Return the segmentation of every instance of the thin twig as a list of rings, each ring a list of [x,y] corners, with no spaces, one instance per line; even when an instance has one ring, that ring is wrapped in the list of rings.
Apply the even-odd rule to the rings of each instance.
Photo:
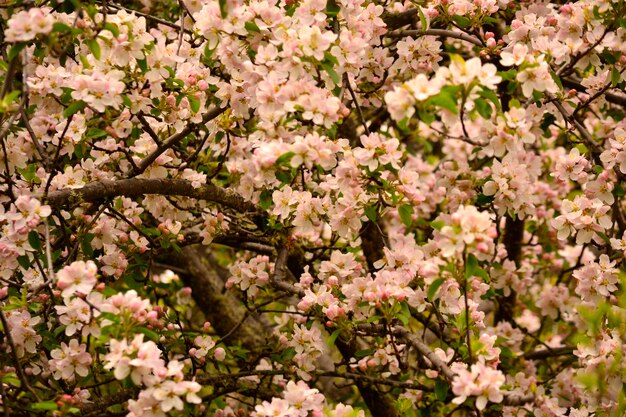
[[[364,128],[366,134],[370,136],[370,132],[365,119],[361,108],[359,104],[355,93],[352,87],[347,73],[344,73],[344,84],[347,88],[351,96],[353,102],[356,108],[360,121]]]
[[[24,373],[18,357],[17,352],[14,341],[9,328],[8,322],[6,318],[2,309],[0,307],[0,320],[2,324],[6,338],[10,348],[15,365],[16,372],[22,384],[22,387],[25,388],[32,393],[35,398],[40,402],[40,398],[30,385],[26,376]]]
[[[172,135],[168,138],[153,152],[144,159],[138,164],[138,171],[133,176],[143,173],[157,158],[169,149],[185,138],[187,135],[193,131],[195,124],[190,123],[180,132]],[[206,112],[201,123],[205,124],[217,117],[224,112],[227,108],[215,108]]]

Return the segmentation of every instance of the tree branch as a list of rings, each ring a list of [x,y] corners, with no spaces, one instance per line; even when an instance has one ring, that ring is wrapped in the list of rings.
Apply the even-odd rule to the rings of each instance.
[[[86,416],[97,415],[107,408],[113,405],[121,404],[134,397],[140,392],[139,388],[135,387],[127,389],[123,389],[105,397],[100,397],[93,402],[85,403],[79,407],[82,416]]]
[[[385,14],[382,18],[388,29],[391,30],[397,29],[403,26],[409,25],[416,22],[418,14],[418,8],[414,8],[402,12]]]
[[[230,190],[222,188],[213,184],[207,184],[197,188],[193,188],[191,181],[176,179],[158,179],[130,178],[132,179],[110,180],[90,183],[81,188],[75,189],[65,189],[51,193],[46,197],[47,204],[57,208],[85,202],[94,202],[119,196],[132,197],[138,197],[151,194],[158,195],[179,196],[214,202],[231,208],[243,213],[259,213],[263,212],[252,203],[246,200],[238,194]]]
[[[626,108],[626,96],[610,93],[606,92],[603,97],[609,102]],[[579,82],[573,79],[569,78],[562,78],[562,82],[564,86],[575,89],[579,91],[586,92],[587,89]]]
[[[192,132],[194,128],[198,124],[191,123],[184,127],[182,131],[172,135],[164,141],[157,148],[157,149],[141,161],[138,165],[137,172],[133,173],[133,176],[139,175],[145,171],[159,156],[185,138],[188,134]],[[201,124],[205,124],[218,116],[224,112],[227,108],[215,108],[208,111],[203,117]]]
[[[458,39],[475,45],[480,47],[484,46],[482,41],[475,37],[469,35],[465,33],[450,30],[442,29],[433,29],[421,30],[405,30],[394,32],[390,32],[384,35],[386,37],[394,38],[412,36],[412,37],[433,36],[437,36]]]

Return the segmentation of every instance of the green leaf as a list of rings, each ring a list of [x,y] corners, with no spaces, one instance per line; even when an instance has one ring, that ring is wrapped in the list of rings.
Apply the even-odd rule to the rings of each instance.
[[[613,65],[618,62],[619,56],[619,54],[614,54],[607,50],[606,50],[601,53],[600,52],[600,57],[607,63],[611,65]]]
[[[227,18],[228,14],[227,7],[227,0],[219,0],[219,4],[220,12],[222,19],[223,19]]]
[[[445,281],[445,279],[443,278],[438,278],[430,285],[428,290],[427,297],[428,301],[432,302],[438,290]]]
[[[501,77],[503,80],[507,80],[510,81],[515,79],[517,75],[517,70],[515,69],[509,69],[511,70],[497,72],[497,75]]]
[[[12,372],[5,374],[2,378],[2,382],[19,388],[21,386],[21,382],[20,380],[14,372]]]
[[[356,352],[354,356],[356,359],[360,359],[364,357],[369,356],[375,353],[376,350],[373,348],[368,348],[370,349],[361,350]]]
[[[554,114],[550,113],[546,113],[543,118],[541,123],[540,126],[543,131],[547,131],[550,125],[551,126],[556,120],[556,118]]]
[[[458,112],[458,108],[456,100],[446,92],[442,92],[428,99],[427,102],[434,105],[445,108],[455,114],[459,113]]]
[[[145,335],[146,336],[151,340],[155,342],[159,342],[160,338],[160,336],[154,331],[144,327],[135,327],[134,330]]]
[[[265,210],[269,209],[271,206],[273,202],[272,196],[273,192],[272,190],[264,190],[263,192],[262,190],[260,197],[259,206]]]
[[[130,99],[126,94],[123,94],[121,95],[123,103],[126,107],[131,108],[133,105],[132,101]]]
[[[26,269],[30,268],[31,264],[29,257],[26,255],[22,255],[17,258],[17,260],[19,264],[22,268]]]
[[[84,137],[88,139],[104,137],[108,135],[109,134],[105,131],[98,128],[90,128],[86,133]]]
[[[26,168],[22,169],[18,169],[18,171],[26,181],[30,182],[34,182],[38,178],[36,173],[37,167],[35,164],[29,164]]]
[[[104,24],[104,29],[105,29],[111,32],[116,39],[118,37],[120,33],[118,28],[117,25],[114,24],[110,22],[108,22]]]
[[[337,328],[329,337],[327,340],[327,345],[330,347],[332,347],[335,343],[336,340],[342,331],[341,328]]]
[[[377,213],[378,211],[377,206],[366,206],[364,209],[365,214],[370,221],[375,222],[377,221]]]
[[[563,90],[563,86],[562,82],[560,78],[555,72],[551,71],[550,70],[550,74],[553,79],[557,85],[558,85],[560,90]]]
[[[486,88],[483,88],[480,93],[480,96],[492,102],[495,106],[498,111],[502,110],[501,109],[501,104],[497,94],[494,92]]]
[[[79,34],[83,32],[82,30],[75,27],[70,26],[64,23],[59,22],[55,22],[53,25],[52,31],[54,32],[61,33],[69,33],[73,35]]]
[[[57,410],[58,408],[57,403],[54,401],[42,401],[30,405],[31,410],[36,411],[50,411]]]
[[[469,278],[476,275],[476,271],[478,270],[478,261],[476,257],[472,254],[468,254],[466,261],[465,270],[465,278]]]
[[[195,97],[191,95],[189,95],[187,96],[190,104],[191,109],[194,113],[198,113],[198,112],[200,109],[200,104],[201,106],[200,100]]]
[[[435,384],[435,389],[434,389],[437,400],[442,401],[446,399],[449,388],[449,386],[447,382],[440,379],[438,379]]]
[[[291,160],[295,154],[295,153],[291,151],[284,154],[283,154],[275,161],[275,165],[289,165]]]
[[[93,249],[91,243],[92,241],[95,237],[95,235],[91,233],[87,233],[84,237],[81,242],[81,248],[84,254],[88,257],[93,257]]]
[[[293,176],[291,171],[289,170],[279,170],[275,172],[275,174],[276,178],[284,184],[288,184],[292,182]]]
[[[412,219],[413,209],[412,205],[408,204],[403,204],[398,208],[398,212],[403,224],[407,227],[410,227],[412,223]]]
[[[420,22],[420,28],[422,32],[425,32],[428,28],[428,21],[421,7],[419,6],[417,6]]]
[[[439,231],[445,226],[445,222],[441,220],[435,220],[430,223],[430,225],[431,227],[436,230]]]
[[[259,33],[260,31],[260,29],[256,23],[252,22],[246,22],[244,25],[245,29],[249,32],[254,32]]]
[[[479,194],[476,198],[475,201],[475,205],[478,206],[482,206],[487,205],[494,201],[494,196],[488,196],[483,194]]]
[[[33,230],[28,233],[28,241],[30,245],[33,249],[37,251],[41,251],[42,247],[39,235],[37,231]]]
[[[143,72],[147,72],[148,70],[147,60],[145,58],[143,59],[137,59],[136,61],[138,66],[141,70]]]
[[[90,39],[86,41],[86,42],[91,52],[96,59],[99,60],[101,56],[101,49],[99,44],[96,39]]]
[[[476,108],[478,112],[483,118],[488,120],[491,119],[491,118],[493,111],[491,107],[488,102],[484,99],[478,97],[475,101]]]
[[[86,107],[86,103],[85,102],[81,100],[82,101],[77,101],[72,103],[64,110],[63,115],[64,117],[68,118],[73,115],[80,111],[81,111]]]
[[[61,334],[64,333],[67,326],[63,325],[59,325],[61,326],[56,327],[53,332],[54,337],[58,339]]]
[[[22,91],[16,90],[10,92],[3,97],[2,101],[5,107],[9,107],[12,103],[17,102],[17,100],[20,96]]]
[[[337,16],[340,11],[340,7],[335,0],[328,0],[327,3],[325,12],[327,16],[332,17],[333,17]]]
[[[397,125],[400,130],[407,133],[409,132],[408,121],[410,120],[406,117],[403,117],[400,121],[397,122]]]
[[[454,15],[453,17],[452,15],[452,20],[460,27],[464,29],[470,27],[471,23],[470,19],[464,16],[458,15]]]
[[[19,42],[14,45],[11,48],[8,53],[7,60],[11,61],[16,58],[23,49],[27,46],[27,42]]]
[[[417,111],[419,119],[423,122],[428,125],[431,125],[436,119],[434,114],[418,107]]]
[[[321,62],[321,64],[322,68],[326,71],[335,85],[339,85],[341,81],[341,79],[339,75],[334,69],[332,63],[329,62],[325,60],[325,61]]]
[[[503,345],[499,345],[500,353],[500,357],[506,358],[509,359],[514,359],[516,356],[511,349]]]
[[[411,315],[409,307],[407,303],[401,303],[401,311],[395,316],[406,326],[407,326],[411,317]]]
[[[611,83],[612,87],[616,87],[619,83],[621,79],[621,73],[615,68],[613,68],[611,72]]]

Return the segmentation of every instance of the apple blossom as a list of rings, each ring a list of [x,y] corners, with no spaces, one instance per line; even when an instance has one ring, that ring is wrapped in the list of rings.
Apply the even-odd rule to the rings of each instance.
[[[49,0],[4,2],[0,106],[0,355],[3,414],[170,416],[376,417],[469,415],[602,417],[625,415],[624,375],[626,226],[624,181],[626,174],[625,5],[610,1],[516,2],[505,0],[432,0],[420,3],[349,0],[209,0],[97,2]]]

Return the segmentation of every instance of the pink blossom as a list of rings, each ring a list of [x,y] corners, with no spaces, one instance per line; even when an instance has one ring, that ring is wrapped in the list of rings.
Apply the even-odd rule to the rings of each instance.
[[[97,279],[96,275],[97,271],[97,265],[92,261],[76,261],[71,264],[58,271],[56,275],[57,279],[57,287],[62,290],[62,297],[69,297],[73,295],[88,295],[97,283]]]

